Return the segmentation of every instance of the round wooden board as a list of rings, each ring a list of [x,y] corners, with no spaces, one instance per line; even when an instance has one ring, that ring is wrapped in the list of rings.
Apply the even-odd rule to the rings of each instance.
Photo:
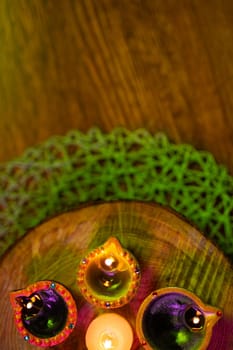
[[[76,299],[79,312],[78,324],[73,333],[64,344],[58,345],[56,349],[86,350],[84,339],[86,329],[90,320],[101,311],[88,304],[80,294],[76,282],[77,268],[80,260],[89,250],[100,245],[111,236],[117,237],[123,246],[132,252],[140,263],[142,274],[141,284],[138,293],[130,304],[114,311],[126,317],[135,328],[135,320],[138,309],[144,298],[152,291],[159,288],[171,286],[181,287],[193,292],[208,304],[222,308],[224,316],[215,326],[209,350],[229,350],[233,348],[233,272],[230,264],[211,242],[207,240],[198,230],[174,213],[158,205],[138,202],[117,202],[93,205],[55,217],[32,230],[22,239],[2,258],[0,266],[0,295],[1,325],[0,329],[1,349],[8,350],[37,349],[24,341],[15,328],[13,318],[13,311],[9,302],[9,291],[24,288],[29,284],[38,280],[49,279],[57,281],[67,286]],[[141,349],[136,337],[132,350]]]

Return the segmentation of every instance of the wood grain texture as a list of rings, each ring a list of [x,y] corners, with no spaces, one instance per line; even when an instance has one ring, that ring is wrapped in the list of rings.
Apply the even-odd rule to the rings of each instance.
[[[156,289],[171,286],[181,287],[193,292],[205,303],[219,307],[223,310],[224,316],[215,326],[212,340],[207,350],[231,350],[233,343],[233,271],[229,264],[222,254],[193,227],[175,214],[157,205],[137,202],[116,202],[85,207],[56,217],[44,223],[31,231],[6,254],[1,261],[0,268],[0,309],[4,318],[5,326],[0,328],[1,347],[5,350],[18,350],[35,349],[21,338],[14,327],[13,316],[9,301],[9,291],[22,288],[40,279],[48,279],[58,281],[68,287],[76,299],[79,312],[79,319],[77,328],[65,344],[55,347],[59,349],[72,349],[85,350],[84,335],[90,320],[100,312],[87,303],[80,294],[76,282],[77,267],[82,257],[90,250],[100,245],[111,236],[117,237],[125,248],[129,249],[135,256],[140,264],[142,275],[140,287],[136,296],[130,304],[116,311],[125,316],[135,328],[135,319],[139,306],[146,296]],[[135,340],[132,350],[140,349],[139,343]]]
[[[62,0],[54,1],[32,0],[1,0],[0,5],[0,41],[1,45],[0,62],[0,161],[6,161],[19,155],[29,146],[33,146],[55,134],[63,134],[74,127],[84,131],[94,125],[98,126],[106,132],[117,126],[124,126],[130,129],[145,127],[151,132],[164,131],[172,141],[192,143],[197,149],[205,149],[213,153],[218,162],[225,164],[233,173],[233,159],[231,155],[233,147],[233,65],[232,61],[233,49],[233,4],[232,0],[220,1],[216,0],[204,2],[200,0],[183,1],[135,0],[130,1],[124,0]]]

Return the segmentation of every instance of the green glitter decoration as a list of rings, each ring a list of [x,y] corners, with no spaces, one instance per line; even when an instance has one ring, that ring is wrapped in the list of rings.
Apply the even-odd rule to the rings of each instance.
[[[48,319],[47,324],[47,326],[50,330],[50,328],[53,329],[53,328],[56,323],[57,322],[53,319]]]
[[[218,165],[210,153],[194,149],[191,145],[181,144],[176,145],[169,141],[165,135],[160,133],[152,135],[142,128],[132,132],[125,129],[116,129],[106,135],[98,129],[94,128],[85,133],[75,130],[64,136],[51,138],[39,146],[29,149],[19,158],[0,166],[0,254],[4,253],[17,239],[25,234],[27,230],[34,227],[47,218],[73,208],[77,208],[81,204],[87,202],[121,200],[133,200],[152,201],[169,206],[186,217],[210,238],[232,259],[233,255],[233,179],[224,166]]]
[[[187,330],[182,330],[178,332],[176,336],[176,343],[179,345],[183,345],[189,342],[190,339],[190,335]]]

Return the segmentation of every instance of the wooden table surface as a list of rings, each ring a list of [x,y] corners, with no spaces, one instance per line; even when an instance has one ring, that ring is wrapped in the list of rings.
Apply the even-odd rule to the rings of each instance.
[[[225,165],[233,172],[233,89],[233,0],[218,1],[184,0],[179,1],[141,0],[30,0],[0,0],[0,162],[4,162],[19,156],[27,148],[42,142],[53,134],[65,134],[68,130],[75,128],[85,131],[95,125],[106,131],[110,131],[113,127],[122,126],[132,129],[143,127],[154,133],[158,131],[164,131],[172,141],[189,143],[200,149],[204,149],[213,153],[218,162]]]
[[[84,301],[77,284],[77,271],[80,261],[92,250],[100,246],[113,235],[121,242],[123,248],[127,249],[134,255],[138,262],[141,270],[141,281],[137,293],[131,302],[120,308],[112,309],[112,311],[120,314],[127,319],[135,331],[136,319],[141,302],[151,293],[161,288],[174,287],[183,288],[193,293],[201,299],[203,303],[219,308],[223,311],[223,316],[215,326],[209,347],[198,347],[199,350],[232,350],[233,338],[233,271],[230,265],[224,257],[211,242],[206,240],[196,229],[173,213],[157,205],[130,201],[110,203],[88,206],[76,211],[63,214],[52,219],[35,228],[27,235],[4,256],[0,265],[0,307],[1,313],[4,317],[4,326],[0,327],[1,350],[40,350],[36,346],[26,343],[18,333],[13,321],[13,311],[9,302],[9,291],[21,289],[39,280],[53,280],[61,283],[69,289],[77,302],[78,314],[78,323],[73,333],[65,343],[55,347],[58,350],[86,350],[85,341],[85,336],[88,325],[100,312],[99,307],[91,307],[89,302]],[[143,350],[136,338],[131,350]],[[173,345],[172,349],[190,349],[195,347],[181,347]]]

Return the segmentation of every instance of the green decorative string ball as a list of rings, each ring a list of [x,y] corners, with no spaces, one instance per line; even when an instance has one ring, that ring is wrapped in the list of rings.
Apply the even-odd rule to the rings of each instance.
[[[228,256],[233,260],[233,180],[225,167],[218,165],[210,153],[194,149],[191,145],[183,144],[172,144],[165,135],[160,133],[152,135],[142,128],[132,132],[125,129],[115,129],[109,133],[104,133],[94,127],[86,133],[74,130],[64,136],[52,137],[39,146],[29,149],[19,158],[0,166],[0,254],[2,254],[20,237],[47,218],[68,210],[76,208],[83,203],[99,201],[128,200],[154,201],[172,208],[192,222],[209,238],[213,240],[224,252]]]

